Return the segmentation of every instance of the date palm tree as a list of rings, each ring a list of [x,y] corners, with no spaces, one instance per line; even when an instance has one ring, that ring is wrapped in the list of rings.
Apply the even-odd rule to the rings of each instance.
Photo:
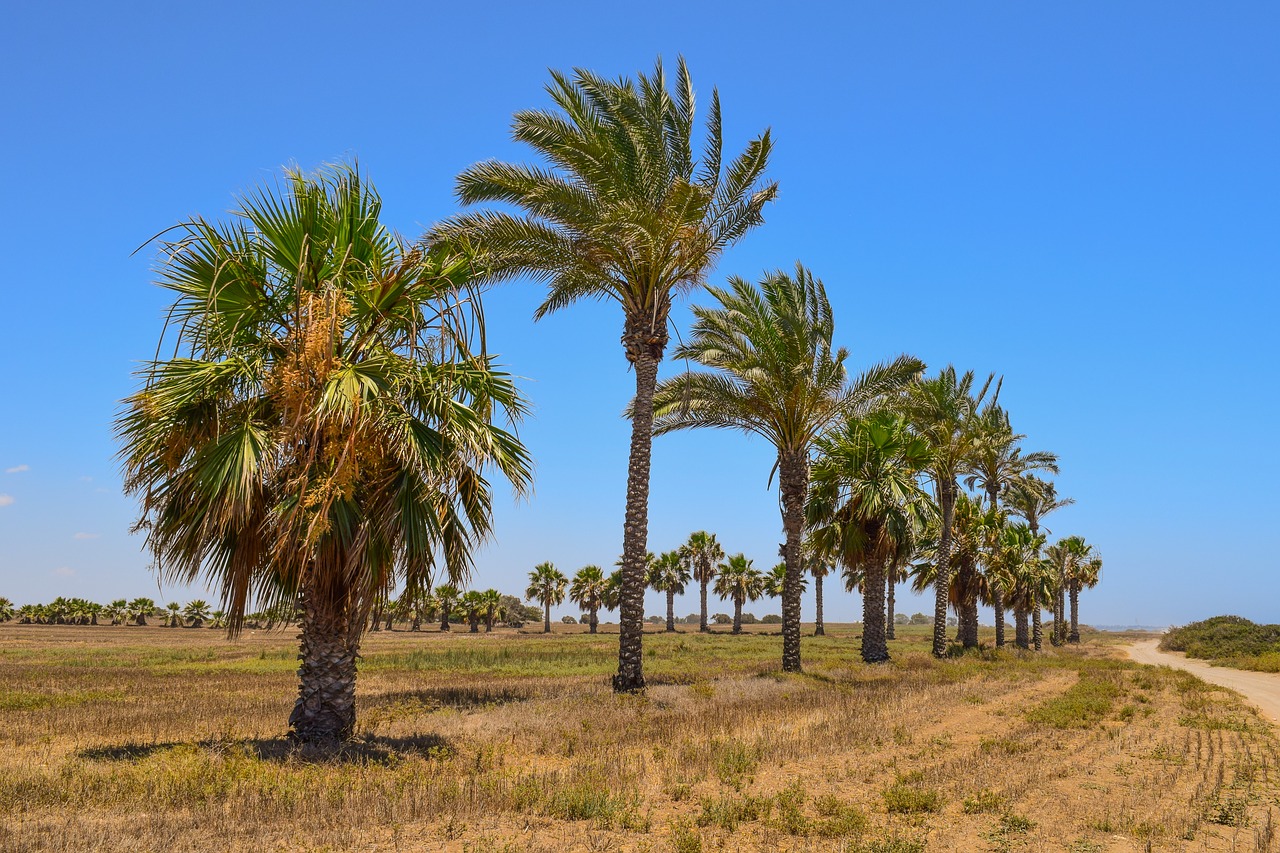
[[[568,579],[549,561],[538,565],[529,574],[529,585],[525,592],[526,599],[540,602],[544,609],[544,633],[551,633],[550,608],[563,602]]]
[[[1032,474],[1026,474],[1017,478],[1009,487],[1006,501],[1009,511],[1025,520],[1033,534],[1039,534],[1041,522],[1045,516],[1059,509],[1074,503],[1072,498],[1058,498],[1054,484],[1039,478]],[[1059,597],[1055,595],[1041,603],[1052,603],[1055,614],[1056,625],[1063,625],[1063,620],[1059,612]],[[1055,626],[1055,640],[1057,645],[1066,640],[1064,631],[1060,640],[1056,635],[1057,631]],[[1057,588],[1065,587],[1065,578],[1060,578]],[[1033,616],[1038,620],[1041,614],[1037,609]]]
[[[848,417],[818,440],[808,509],[809,535],[817,551],[829,555],[843,567],[847,587],[859,586],[863,597],[862,658],[868,664],[888,660],[886,604],[886,579],[917,529],[931,516],[932,504],[916,482],[919,472],[932,460],[928,443],[912,433],[904,418],[889,409],[858,417]]]
[[[141,498],[141,527],[163,576],[186,584],[202,578],[220,587],[232,634],[239,632],[252,599],[302,624],[298,694],[290,720],[294,739],[323,747],[335,746],[354,731],[357,647],[379,592],[439,572],[458,579],[469,574],[473,551],[492,531],[490,472],[499,471],[521,493],[531,479],[530,459],[515,436],[494,422],[522,414],[524,401],[483,348],[482,317],[467,258],[442,248],[409,247],[378,221],[381,199],[354,167],[338,164],[309,175],[290,169],[277,189],[260,189],[241,198],[229,223],[195,218],[179,224],[164,248],[159,284],[177,294],[167,324],[181,357],[151,362],[141,372],[145,388],[129,398],[117,424],[126,491]]]
[[[734,603],[733,634],[741,634],[742,609],[745,602],[758,600],[764,592],[764,576],[752,566],[752,561],[740,553],[729,557],[720,565],[714,585],[714,591],[719,597],[731,599]]]
[[[661,554],[651,562],[648,574],[648,585],[656,591],[665,593],[667,607],[666,632],[675,632],[674,599],[677,594],[683,594],[687,585],[691,578],[691,571],[679,551],[669,551]]]
[[[709,632],[707,599],[709,583],[714,579],[719,564],[725,557],[723,549],[713,533],[698,531],[691,534],[688,541],[682,548],[682,553],[689,564],[693,579],[700,584],[700,611],[699,632]]]
[[[991,603],[993,598],[988,574],[981,571],[983,561],[988,558],[990,541],[1002,524],[999,512],[988,509],[981,497],[973,498],[961,492],[956,501],[952,529],[952,537],[947,574],[951,577],[948,589],[948,601],[957,614],[957,639],[964,648],[976,648],[978,644],[978,603]],[[919,543],[919,555],[925,559],[912,570],[914,592],[922,592],[935,584],[938,576],[937,545],[940,533],[936,517]]]
[[[644,689],[642,648],[652,430],[652,397],[668,340],[669,314],[675,297],[701,286],[723,251],[763,221],[763,209],[777,194],[776,184],[763,180],[773,143],[767,130],[731,161],[724,162],[719,95],[712,93],[705,142],[699,158],[694,156],[695,95],[687,67],[680,58],[672,92],[660,61],[652,74],[614,81],[577,68],[572,75],[555,72],[547,89],[557,109],[518,111],[513,122],[513,138],[531,146],[548,165],[541,167],[487,161],[469,168],[457,178],[457,195],[464,204],[494,202],[515,205],[522,213],[495,212],[463,213],[438,226],[437,236],[477,246],[486,253],[488,274],[497,281],[527,274],[550,283],[548,296],[535,314],[539,318],[582,299],[616,301],[623,310],[622,348],[636,378],[623,539],[623,581],[620,621],[619,669],[614,681],[615,691],[632,692]]]
[[[598,611],[603,605],[608,581],[601,568],[595,565],[588,565],[579,570],[575,575],[569,590],[569,599],[580,606],[588,615],[589,633],[596,634],[599,626]]]
[[[802,542],[812,443],[836,419],[847,412],[867,410],[888,395],[899,392],[924,366],[909,356],[870,369],[850,385],[845,369],[846,349],[833,347],[834,320],[823,283],[799,263],[793,276],[780,271],[767,274],[758,286],[732,276],[726,288],[708,288],[716,307],[693,307],[696,320],[688,342],[677,348],[676,356],[710,368],[715,372],[685,372],[660,384],[654,396],[655,436],[682,429],[712,427],[737,430],[763,438],[775,447],[783,527],[785,534],[784,556],[788,582],[782,598],[783,671],[800,672],[800,584],[803,574]]]
[[[993,398],[982,411],[979,418],[980,437],[971,460],[971,473],[965,480],[966,488],[977,488],[985,494],[990,508],[999,508],[1001,497],[1007,499],[1010,490],[1018,479],[1028,472],[1039,470],[1057,474],[1059,470],[1057,454],[1044,451],[1022,452],[1021,443],[1025,436],[1013,432],[1008,413]],[[1004,604],[999,585],[992,585],[991,590],[995,619],[996,647],[1005,645]],[[991,563],[994,558],[993,552],[988,550],[986,562]],[[998,397],[998,386],[992,397]]]
[[[1004,590],[1006,599],[1015,611],[1015,643],[1019,648],[1028,649],[1033,642],[1028,626],[1028,617],[1034,614],[1043,601],[1045,586],[1042,563],[1037,554],[1044,541],[1043,535],[1033,532],[1027,523],[1006,523],[1002,527],[998,539],[997,554],[991,577]],[[1037,614],[1033,633],[1038,637],[1040,629]],[[1036,639],[1036,649],[1040,647]]]
[[[932,651],[935,657],[944,657],[947,651],[946,622],[950,591],[950,556],[955,506],[960,491],[958,479],[972,471],[973,460],[980,444],[981,432],[978,414],[993,378],[989,376],[980,389],[974,393],[974,375],[971,370],[959,376],[953,366],[949,365],[935,376],[915,383],[906,398],[905,411],[916,433],[928,443],[932,458],[925,472],[933,484],[935,501],[939,510],[939,523],[934,563],[941,567],[934,582],[935,598]]]

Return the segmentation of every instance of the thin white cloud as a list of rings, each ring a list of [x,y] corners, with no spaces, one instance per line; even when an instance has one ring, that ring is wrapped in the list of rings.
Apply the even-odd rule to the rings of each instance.
[[[11,505],[14,503],[14,498],[7,494],[0,494],[0,507],[3,507]]]
[[[52,574],[58,577],[72,577],[76,575],[75,571],[69,567],[61,566],[52,570]]]
[[[84,532],[78,532],[74,535],[74,539],[79,540],[90,540],[99,538],[99,534]]]
[[[15,466],[6,468],[5,472],[9,474],[21,473],[31,470],[28,464],[20,464]]]
[[[85,475],[87,476],[80,476],[80,480],[85,483],[89,483],[93,482],[94,477]]]

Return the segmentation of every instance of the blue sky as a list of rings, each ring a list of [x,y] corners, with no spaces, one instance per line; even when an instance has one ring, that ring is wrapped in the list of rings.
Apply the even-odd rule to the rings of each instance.
[[[1280,8],[1264,2],[998,3],[648,4],[637,18],[609,4],[349,4],[225,3],[216,5],[47,3],[9,7],[0,41],[0,140],[4,395],[0,396],[0,594],[22,603],[60,596],[188,598],[194,591],[158,587],[131,527],[136,507],[120,493],[110,425],[119,400],[136,387],[131,371],[153,352],[166,299],[150,282],[153,253],[133,249],[184,216],[223,214],[237,192],[274,178],[281,166],[357,157],[384,196],[386,222],[410,237],[454,211],[453,176],[481,158],[527,159],[507,133],[514,110],[545,105],[546,70],[582,66],[613,77],[650,69],[656,56],[686,56],[703,103],[719,87],[728,144],[736,150],[767,126],[778,143],[770,171],[782,189],[764,224],[725,256],[714,278],[806,263],[825,281],[855,368],[907,351],[930,363],[1004,375],[1003,399],[1029,446],[1061,454],[1060,490],[1078,502],[1047,521],[1055,535],[1079,533],[1098,545],[1106,560],[1103,586],[1083,596],[1083,619],[1099,623],[1169,624],[1224,612],[1280,622],[1274,536],[1280,464],[1268,449],[1278,411],[1275,371],[1280,199]],[[531,566],[549,559],[568,572],[588,563],[611,564],[620,549],[628,427],[619,417],[634,384],[618,345],[621,318],[614,306],[583,304],[534,325],[538,287],[517,282],[489,294],[490,338],[536,407],[521,433],[539,464],[534,498],[500,504],[497,539],[480,556],[475,584],[517,592]],[[715,530],[726,547],[771,566],[781,534],[767,446],[731,433],[667,436],[654,441],[650,548],[671,549],[695,529]],[[828,619],[854,619],[853,598],[831,590]],[[899,610],[925,609],[904,595]]]

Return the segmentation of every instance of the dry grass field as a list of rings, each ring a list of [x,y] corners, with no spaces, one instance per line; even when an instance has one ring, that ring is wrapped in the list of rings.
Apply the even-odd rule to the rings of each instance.
[[[231,644],[217,630],[0,625],[0,850],[165,850],[751,851],[1239,851],[1280,850],[1280,744],[1274,732],[1234,696],[1174,670],[1138,667],[1096,634],[1081,647],[1035,655],[1004,651],[934,662],[922,630],[892,643],[894,663],[873,668],[857,663],[855,628],[834,625],[826,638],[805,638],[806,675],[780,675],[778,635],[653,635],[646,638],[646,665],[652,686],[645,698],[613,696],[608,687],[617,638],[560,625],[554,635],[384,632],[367,636],[359,680],[361,739],[336,760],[294,753],[282,738],[294,691],[295,643],[292,632],[254,632]]]

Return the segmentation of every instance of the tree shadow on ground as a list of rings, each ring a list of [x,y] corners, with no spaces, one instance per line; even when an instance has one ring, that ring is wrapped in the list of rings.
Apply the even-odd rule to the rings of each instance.
[[[189,747],[219,755],[239,754],[265,761],[280,763],[351,764],[392,764],[409,757],[437,758],[452,752],[450,743],[439,735],[419,734],[401,737],[363,736],[333,746],[304,744],[287,737],[245,740],[216,738],[193,742],[130,743],[89,748],[76,753],[81,758],[105,761],[133,761],[180,748]]]

